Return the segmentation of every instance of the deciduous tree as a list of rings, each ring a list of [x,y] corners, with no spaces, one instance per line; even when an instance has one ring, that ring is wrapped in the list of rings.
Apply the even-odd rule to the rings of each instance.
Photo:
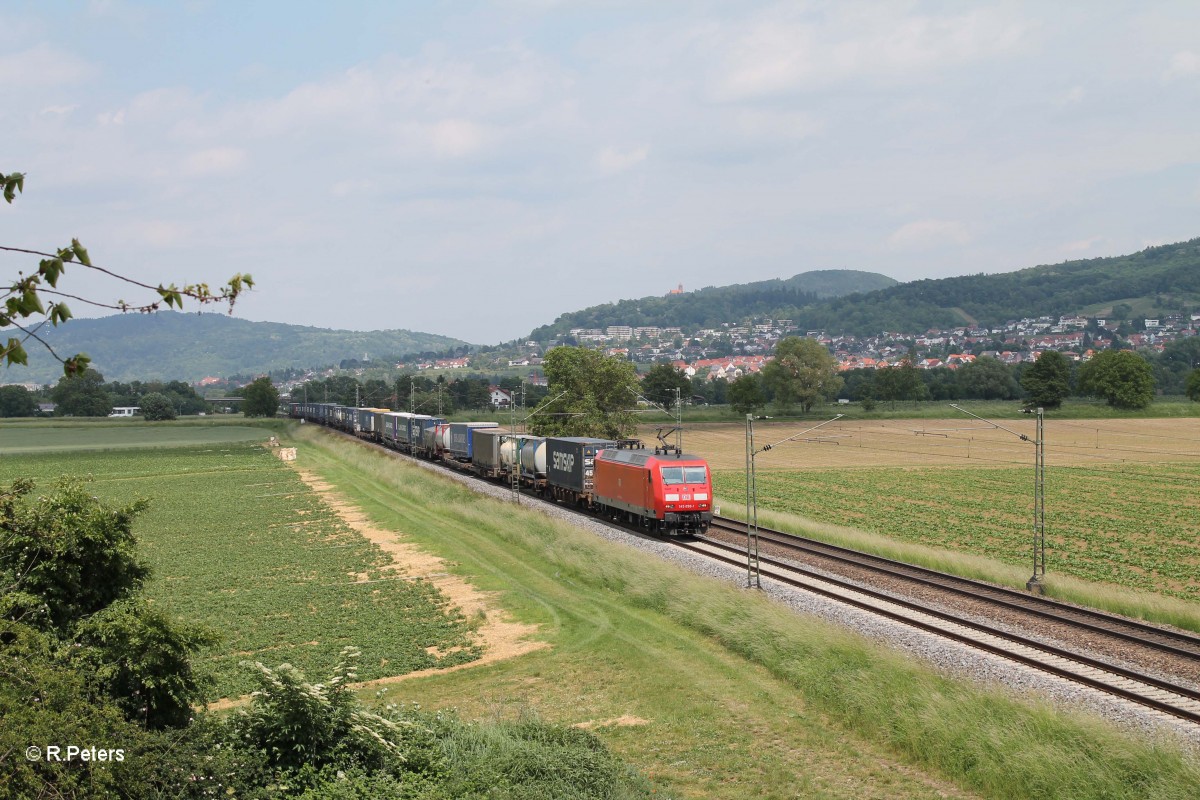
[[[691,395],[691,382],[685,373],[670,364],[655,364],[642,379],[642,393],[649,400],[662,406],[669,411],[675,406],[677,394],[681,399],[686,401]]]
[[[1019,389],[1011,369],[997,358],[981,357],[973,362],[960,367],[957,372],[957,380],[963,396],[970,399],[1001,400],[1017,399],[1019,393]]]
[[[51,396],[56,405],[55,414],[61,416],[70,416],[91,417],[106,416],[111,412],[113,405],[111,397],[104,388],[104,380],[101,374],[90,368],[78,374],[62,377],[52,391]]]
[[[531,431],[539,435],[590,436],[608,438],[622,438],[631,434],[636,428],[636,418],[631,409],[636,397],[637,376],[634,365],[626,360],[607,356],[598,351],[577,347],[556,347],[546,354],[543,367],[549,385],[548,400],[537,408],[537,413],[530,419]]]
[[[38,412],[38,405],[35,397],[24,386],[0,386],[0,417],[25,417],[36,416]]]
[[[912,400],[917,401],[926,399],[928,390],[916,365],[916,353],[911,349],[896,367],[879,367],[874,377],[873,384],[876,399],[893,403],[900,400]]]
[[[762,377],[752,373],[738,378],[730,384],[728,391],[728,399],[733,410],[739,414],[749,414],[766,406],[767,400],[762,388]]]
[[[1167,343],[1160,355],[1152,360],[1156,385],[1159,391],[1165,394],[1176,394],[1186,393],[1186,380],[1195,367],[1200,366],[1200,336],[1190,336]]]
[[[242,409],[244,415],[248,417],[274,417],[278,411],[279,401],[279,393],[272,383],[269,377],[264,376],[257,379],[241,389],[241,394],[243,398]]]
[[[1187,397],[1194,401],[1200,401],[1200,369],[1194,369],[1188,375],[1185,385],[1185,392]]]
[[[141,397],[139,406],[142,415],[146,421],[164,421],[175,420],[177,416],[174,406],[170,399],[160,393],[150,393]]]
[[[1080,367],[1078,376],[1080,392],[1105,399],[1111,407],[1126,409],[1138,409],[1147,407],[1153,401],[1154,385],[1152,369],[1146,360],[1134,352],[1106,350],[1099,353]]]
[[[808,412],[818,401],[833,399],[842,385],[842,379],[837,373],[837,362],[824,346],[812,340],[798,337],[787,337],[780,340],[775,349],[775,356],[763,369],[764,383],[778,405],[784,408],[790,407],[793,403],[799,403],[804,412]]]
[[[1070,365],[1066,357],[1058,351],[1046,350],[1039,355],[1036,361],[1023,372],[1020,383],[1029,396],[1031,405],[1049,409],[1058,408],[1070,393]]]

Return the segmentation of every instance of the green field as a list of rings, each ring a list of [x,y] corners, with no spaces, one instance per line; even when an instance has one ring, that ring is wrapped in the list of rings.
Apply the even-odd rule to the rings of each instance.
[[[1008,564],[1023,566],[1031,564],[1032,472],[1029,468],[996,468],[983,466],[791,471],[758,471],[759,507],[795,514],[815,521],[868,530],[898,540],[993,558]],[[1200,481],[1200,464],[1068,467],[1047,470],[1045,489],[1047,571],[1195,601],[1200,599],[1200,497],[1193,489]],[[715,492],[739,506],[745,498],[745,472],[721,471],[715,474]]]
[[[363,651],[359,675],[365,680],[469,661],[479,655],[470,641],[468,624],[457,612],[449,612],[437,590],[424,580],[398,580],[384,568],[391,560],[356,532],[349,529],[302,483],[296,473],[262,447],[232,438],[264,440],[262,428],[145,429],[139,434],[152,448],[67,453],[56,450],[0,458],[0,484],[22,475],[35,478],[43,491],[61,474],[92,475],[91,490],[103,499],[119,503],[146,496],[152,505],[135,526],[142,555],[154,569],[146,596],[179,616],[211,627],[222,639],[207,659],[216,677],[219,696],[236,697],[253,689],[252,673],[238,665],[243,660],[292,663],[311,675],[328,675],[344,645],[358,645]],[[167,447],[165,442],[205,440],[205,446]],[[95,444],[102,430],[79,433]],[[425,648],[438,648],[446,656],[435,657]]]
[[[174,425],[148,424],[130,420],[117,421],[77,422],[51,421],[18,424],[11,422],[0,424],[0,455],[29,454],[48,451],[85,451],[156,447],[172,447],[206,444],[212,445],[236,442],[261,441],[267,434],[264,429],[245,425],[218,424]]]

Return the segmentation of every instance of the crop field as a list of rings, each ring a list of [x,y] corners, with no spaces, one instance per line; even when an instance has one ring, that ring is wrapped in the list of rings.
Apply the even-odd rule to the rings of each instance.
[[[1032,524],[1032,469],[903,468],[842,471],[758,471],[758,506],[788,512],[818,521],[874,531],[900,540],[988,556],[1010,564],[1029,565]],[[1200,601],[1200,497],[1190,489],[1200,483],[1200,464],[1174,467],[1141,467],[1135,479],[1128,471],[1115,468],[1076,471],[1069,468],[1047,471],[1045,498],[1047,559],[1049,571]],[[745,498],[744,472],[715,472],[717,493],[723,498]]]
[[[789,423],[769,421],[755,423],[755,449],[776,444],[794,435],[800,436],[755,457],[758,469],[839,469],[896,466],[1033,466],[1035,425],[1031,417],[1000,422],[1008,431],[989,427],[985,423],[965,416],[953,419],[890,420],[867,422],[850,418],[831,422],[808,434],[802,433],[820,421]],[[1200,462],[1200,418],[1177,418],[1173,419],[1045,420],[1046,466],[1103,466]],[[684,436],[685,450],[707,457],[715,470],[744,470],[746,439],[744,424],[702,425],[689,426]],[[653,434],[642,433],[643,438],[653,442]]]
[[[174,447],[193,444],[218,444],[235,442],[260,441],[265,437],[264,429],[245,425],[176,425],[166,426],[126,421],[116,421],[111,423],[95,422],[91,423],[45,422],[0,424],[0,455],[11,455],[52,451],[104,450],[155,447]]]
[[[257,659],[272,665],[288,661],[313,676],[328,675],[344,645],[361,647],[360,679],[366,680],[470,661],[479,655],[470,642],[467,620],[447,610],[445,600],[427,580],[395,580],[383,552],[349,528],[303,484],[297,474],[257,444],[221,442],[206,446],[66,453],[56,451],[0,457],[0,484],[22,475],[35,478],[41,491],[61,474],[91,475],[94,494],[118,504],[141,496],[151,499],[151,507],[135,524],[142,554],[155,570],[146,594],[176,615],[210,626],[222,639],[209,659],[221,697],[239,696],[253,688],[252,676],[238,662]],[[243,428],[261,441],[265,431]]]
[[[898,540],[990,557],[1013,565],[1029,565],[1033,517],[1034,447],[1018,435],[1034,436],[1032,421],[1003,422],[1008,431],[989,428],[970,420],[919,421],[876,423],[834,423],[756,455],[759,508],[792,513],[811,520],[874,532]],[[1047,571],[1195,601],[1200,600],[1200,449],[1200,419],[1158,419],[1045,423]],[[743,425],[689,431],[687,449],[706,455],[714,465],[715,491],[726,504],[745,502],[745,435]],[[755,447],[777,443],[806,428],[775,424],[756,428]]]

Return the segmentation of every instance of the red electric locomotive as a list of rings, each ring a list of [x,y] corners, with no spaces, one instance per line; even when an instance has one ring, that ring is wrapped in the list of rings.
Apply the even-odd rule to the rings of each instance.
[[[661,454],[651,450],[631,450],[605,449],[596,455],[594,471],[594,503],[608,513],[651,530],[671,534],[688,534],[705,532],[712,521],[712,491],[710,470],[704,459],[684,454]]]

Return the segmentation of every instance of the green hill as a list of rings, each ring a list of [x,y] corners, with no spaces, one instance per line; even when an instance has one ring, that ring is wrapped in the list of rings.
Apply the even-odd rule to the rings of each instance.
[[[821,329],[833,334],[871,335],[884,331],[912,333],[970,325],[996,326],[1015,319],[1079,314],[1133,319],[1200,307],[1200,238],[1151,248],[1129,255],[1064,262],[1006,273],[923,280],[902,284],[879,274],[846,270],[803,273],[792,278],[706,289],[691,293],[620,301],[561,315],[554,323],[534,330],[530,337],[542,341],[564,335],[572,328],[603,328],[614,325],[702,328],[752,318],[789,318],[801,329]]]
[[[879,291],[836,298],[828,302],[809,306],[794,317],[799,325],[835,333],[871,334],[882,331],[919,332],[975,323],[994,326],[1015,319],[1079,314],[1114,316],[1113,307],[1123,303],[1130,308],[1118,317],[1133,318],[1139,314],[1156,316],[1200,305],[1200,238],[1184,242],[1154,247],[1129,255],[1073,261],[1034,267],[1009,273],[914,281]]]
[[[56,328],[45,327],[39,334],[62,356],[84,351],[92,358],[94,367],[108,380],[198,380],[204,377],[266,372],[273,369],[304,368],[336,364],[345,359],[361,359],[366,355],[377,361],[422,351],[441,351],[467,344],[457,339],[405,330],[358,332],[246,320],[217,313],[161,312],[149,315],[131,314],[94,319],[74,319]],[[10,367],[0,373],[0,383],[55,382],[61,375],[61,367],[42,347],[30,344],[28,367]]]
[[[560,315],[553,323],[534,330],[530,338],[542,341],[564,335],[572,328],[604,328],[610,325],[653,326],[707,327],[748,317],[794,318],[801,308],[817,305],[823,300],[857,292],[868,292],[896,285],[897,281],[884,275],[850,270],[827,270],[803,273],[784,280],[778,279],[719,287],[709,287],[692,292],[618,301]]]

